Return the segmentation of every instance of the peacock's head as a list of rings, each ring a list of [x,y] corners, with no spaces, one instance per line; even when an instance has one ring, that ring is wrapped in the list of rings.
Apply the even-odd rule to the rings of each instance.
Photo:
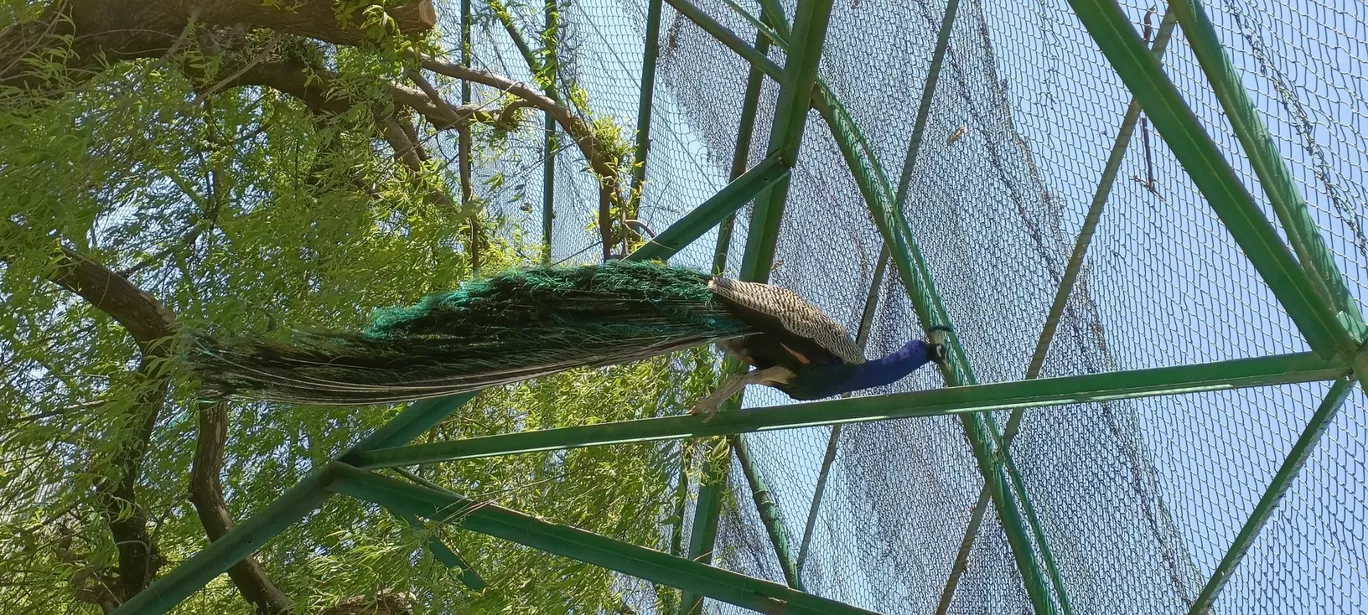
[[[941,365],[945,365],[948,358],[948,348],[946,344],[949,334],[953,332],[953,327],[942,325],[937,325],[927,328],[928,353],[930,360]]]

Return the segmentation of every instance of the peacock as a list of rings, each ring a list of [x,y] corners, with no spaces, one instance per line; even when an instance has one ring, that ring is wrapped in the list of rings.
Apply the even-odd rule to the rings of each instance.
[[[731,379],[691,410],[713,414],[722,402],[750,384],[770,385],[796,400],[813,400],[893,383],[929,362],[945,362],[944,326],[927,331],[933,341],[913,340],[888,356],[869,362],[842,326],[794,292],[778,286],[711,276],[681,267],[648,262],[612,261],[596,265],[516,269],[463,284],[459,290],[430,296],[413,306],[380,309],[361,332],[291,331],[283,340],[260,336],[221,340],[193,333],[187,357],[208,396],[326,405],[355,405],[403,402],[463,393],[580,367],[600,367],[631,362],[712,342],[753,369]]]

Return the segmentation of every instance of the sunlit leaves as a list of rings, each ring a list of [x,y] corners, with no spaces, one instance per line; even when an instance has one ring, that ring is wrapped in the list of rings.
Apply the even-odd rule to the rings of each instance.
[[[271,32],[246,32],[241,57],[287,62],[330,74],[331,94],[354,103],[344,114],[321,114],[269,88],[222,86],[232,63],[191,41],[172,57],[117,64],[57,96],[0,92],[0,224],[17,223],[24,232],[0,234],[0,458],[0,612],[99,612],[87,599],[102,587],[116,562],[115,548],[93,486],[120,472],[113,460],[135,435],[138,401],[153,383],[135,372],[142,356],[127,332],[107,315],[48,281],[55,247],[65,242],[128,278],[173,310],[182,326],[237,333],[299,328],[357,328],[376,307],[407,303],[454,287],[471,275],[464,219],[427,198],[423,187],[445,187],[455,174],[435,154],[417,174],[397,163],[377,128],[377,118],[395,111],[390,89],[413,63],[408,51],[430,43],[395,36],[393,20],[372,2],[338,2],[338,16],[361,25],[369,40],[358,48],[333,48]],[[621,583],[612,573],[442,525],[414,528],[374,507],[340,497],[265,545],[257,555],[270,577],[306,613],[381,591],[412,592],[425,612],[496,613],[614,612],[620,603]],[[422,475],[467,495],[643,545],[665,548],[681,451],[672,443],[570,450],[425,468]],[[647,417],[682,411],[713,383],[713,360],[702,350],[634,365],[572,372],[487,392],[425,437],[452,438]],[[314,468],[379,426],[398,409],[244,405],[231,407],[224,467],[224,498],[237,521],[257,512]],[[142,466],[136,494],[166,570],[204,548],[207,536],[187,498],[190,464],[198,435],[194,382],[176,372]],[[522,151],[510,141],[541,138],[538,121],[476,128],[477,200],[523,195],[525,179],[498,174],[499,162]],[[484,272],[526,263],[540,248],[526,245],[518,229],[493,228],[480,260]],[[481,596],[470,591],[420,546],[428,535],[436,535],[463,555],[491,585]],[[180,612],[247,613],[252,609],[222,577],[183,605]],[[613,156],[624,160],[630,146],[614,121],[592,116],[586,91],[570,82],[565,92]],[[60,45],[34,60],[58,83]]]

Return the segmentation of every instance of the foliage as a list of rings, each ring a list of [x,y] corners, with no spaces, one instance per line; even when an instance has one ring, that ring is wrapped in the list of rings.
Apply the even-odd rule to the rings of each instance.
[[[0,226],[0,408],[0,612],[94,613],[120,562],[96,488],[121,477],[119,462],[137,439],[138,404],[158,385],[137,369],[144,350],[112,316],[51,281],[63,245],[123,276],[169,309],[180,326],[225,331],[361,326],[376,307],[410,304],[470,277],[471,221],[429,197],[432,190],[450,193],[451,162],[433,155],[417,172],[398,161],[382,136],[384,117],[410,122],[417,114],[395,102],[390,88],[414,65],[409,51],[433,52],[435,37],[398,36],[398,25],[372,3],[345,2],[334,8],[366,34],[363,44],[348,47],[259,28],[242,35],[192,23],[179,46],[155,57],[72,68],[74,37],[51,36],[25,60],[47,89],[0,85]],[[507,613],[613,612],[622,604],[620,583],[610,573],[445,526],[416,531],[371,506],[339,497],[256,553],[269,579],[294,601],[296,612],[320,612],[344,600],[390,590],[412,594],[416,612]],[[636,444],[424,468],[424,477],[466,494],[639,544],[664,547],[679,460],[678,447]],[[565,373],[522,385],[488,391],[427,436],[442,439],[655,415],[687,406],[714,378],[712,356],[701,349],[626,367]],[[395,408],[354,409],[236,404],[229,409],[223,496],[237,521],[258,511],[308,471],[385,421]],[[137,501],[124,503],[123,517],[144,510],[161,575],[208,544],[205,531],[187,497],[198,428],[194,381],[176,370],[157,418],[136,485]],[[265,85],[237,85],[234,73],[272,62],[303,67],[310,83],[349,103],[343,112],[322,110],[300,96]],[[429,530],[462,554],[490,584],[483,595],[470,591],[420,547]],[[512,230],[492,229],[479,255],[485,271],[524,263],[519,254],[537,254]],[[178,612],[253,613],[225,576],[185,603]],[[522,137],[519,126],[477,127],[483,156],[497,156],[500,141]],[[12,3],[4,16],[12,29],[41,18],[48,3]],[[591,119],[595,131],[626,151],[617,128]],[[455,137],[432,132],[433,143]]]

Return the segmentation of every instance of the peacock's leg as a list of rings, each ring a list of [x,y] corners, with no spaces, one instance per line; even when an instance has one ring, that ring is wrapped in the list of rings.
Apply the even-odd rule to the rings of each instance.
[[[781,366],[774,366],[768,368],[749,371],[735,376],[727,381],[710,395],[699,402],[690,410],[690,414],[704,413],[707,417],[704,422],[710,421],[716,414],[721,404],[750,384],[778,384],[786,382],[796,374]]]

